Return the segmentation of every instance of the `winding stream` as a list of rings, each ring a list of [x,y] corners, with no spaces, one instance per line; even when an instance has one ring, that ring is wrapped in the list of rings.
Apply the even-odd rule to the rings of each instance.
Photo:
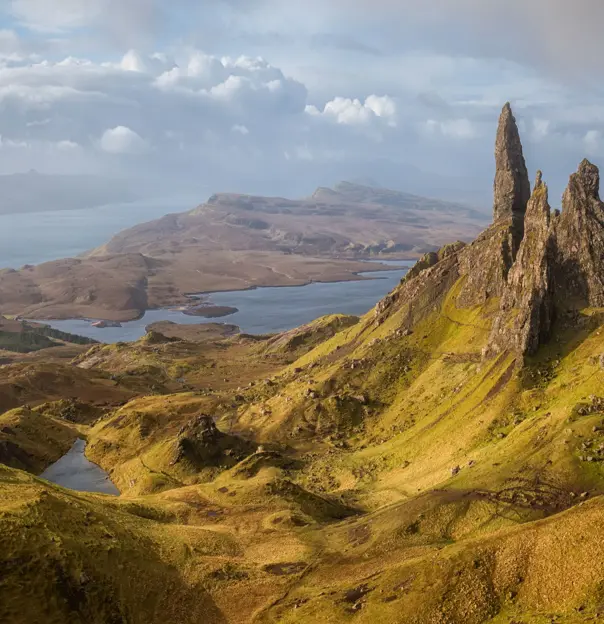
[[[74,444],[70,451],[41,474],[41,478],[66,488],[77,491],[99,493],[119,496],[120,492],[110,479],[109,475],[101,468],[87,459],[85,455],[86,441],[79,438]]]

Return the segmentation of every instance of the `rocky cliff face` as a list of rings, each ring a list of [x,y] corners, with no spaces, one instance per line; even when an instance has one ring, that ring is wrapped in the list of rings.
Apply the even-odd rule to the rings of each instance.
[[[450,246],[447,254],[426,254],[410,272],[400,288],[382,301],[376,310],[377,323],[383,323],[393,311],[404,305],[409,309],[404,325],[409,329],[440,306],[456,283],[459,288],[455,302],[458,309],[470,308],[499,300],[499,305],[483,355],[494,356],[505,351],[515,352],[519,365],[549,339],[556,318],[586,307],[604,307],[604,205],[599,196],[599,169],[586,160],[581,163],[577,173],[573,174],[563,198],[563,213],[552,215],[548,200],[548,190],[539,171],[532,196],[518,130],[510,105],[506,104],[500,118],[495,149],[496,165],[494,208],[494,223],[468,246]]]
[[[518,256],[509,274],[502,298],[500,310],[494,323],[489,344],[486,349],[486,354],[494,354],[507,350],[515,351],[521,363],[525,356],[533,355],[549,337],[555,317],[570,310],[604,306],[604,206],[599,197],[599,172],[596,166],[585,159],[580,165],[577,173],[573,174],[563,197],[562,215],[551,218],[546,187],[541,180],[540,173],[525,218],[525,231]]]
[[[525,218],[524,235],[515,263],[510,271],[501,302],[499,314],[494,321],[487,353],[496,353],[511,349],[522,355],[534,354],[541,343],[548,339],[555,314],[553,280],[555,253],[547,186],[543,183],[541,172],[538,172],[533,194],[529,202]]]
[[[575,307],[604,307],[604,206],[599,197],[600,178],[598,168],[585,159],[580,165],[577,173],[573,174],[563,197],[562,213],[556,225],[556,235],[558,250],[557,265],[557,287],[560,304]]]

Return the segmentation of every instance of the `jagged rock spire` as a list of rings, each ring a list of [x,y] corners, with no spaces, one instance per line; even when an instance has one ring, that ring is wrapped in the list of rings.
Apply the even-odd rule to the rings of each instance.
[[[467,276],[457,302],[462,307],[469,307],[486,302],[489,298],[502,296],[509,272],[515,260],[524,235],[524,218],[528,201],[531,193],[529,180],[518,129],[510,104],[506,102],[500,117],[495,147],[496,171],[494,187],[494,224],[477,238],[460,257],[462,273]]]
[[[509,101],[504,106],[500,117],[495,147],[496,171],[494,186],[494,221],[504,218],[523,217],[531,194],[529,179],[518,129]]]
[[[510,271],[500,306],[500,310],[494,322],[486,353],[492,355],[509,349],[516,352],[522,362],[524,356],[534,354],[541,343],[549,337],[555,313],[554,298],[554,280],[555,252],[552,229],[550,225],[551,212],[548,200],[548,190],[539,171],[537,175],[534,190],[527,207],[525,221],[525,233],[515,263]]]
[[[600,178],[598,168],[587,160],[583,160],[579,166],[577,173],[572,175],[562,200],[562,213],[556,225],[556,232],[559,255],[558,279],[561,303],[566,307],[581,307],[587,305],[598,307],[604,307],[604,204],[600,201],[599,192]]]

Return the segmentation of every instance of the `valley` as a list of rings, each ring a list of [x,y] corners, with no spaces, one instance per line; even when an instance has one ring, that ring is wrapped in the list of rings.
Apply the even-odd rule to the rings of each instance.
[[[331,314],[277,334],[247,333],[232,325],[156,322],[136,341],[57,347],[68,349],[64,357],[17,353],[0,370],[0,621],[4,623],[244,623],[527,624],[599,622],[604,616],[604,205],[599,198],[600,171],[586,159],[570,178],[561,213],[550,210],[547,186],[540,172],[531,186],[516,121],[508,104],[504,107],[497,132],[493,223],[470,242],[458,230],[437,245],[434,237],[417,262],[370,311],[358,315]],[[119,237],[80,263],[113,263],[131,253],[173,267],[166,240],[192,254],[195,213],[151,224]],[[86,441],[86,457],[107,473],[120,496],[69,490],[39,477],[79,440]],[[73,312],[80,282],[74,278],[69,302],[36,308],[36,267],[25,290],[22,273],[2,278],[21,294],[10,304],[19,307],[30,296],[32,316]],[[77,311],[100,310],[106,299],[78,303]],[[116,303],[109,303],[104,314],[122,319]],[[256,213],[255,201],[246,197],[242,211]],[[219,197],[199,210],[213,212],[222,201]],[[295,252],[285,256],[310,262],[310,255]],[[336,212],[345,207],[326,193]],[[280,201],[274,221],[284,218]],[[151,241],[161,228],[171,233]]]

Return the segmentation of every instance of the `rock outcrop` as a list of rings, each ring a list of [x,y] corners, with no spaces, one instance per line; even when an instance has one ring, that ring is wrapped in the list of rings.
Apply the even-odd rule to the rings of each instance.
[[[526,213],[523,238],[517,258],[509,274],[499,313],[494,322],[489,342],[484,354],[491,355],[504,351],[515,351],[521,363],[524,356],[533,355],[549,337],[555,317],[570,311],[588,307],[604,307],[604,206],[599,197],[599,171],[597,167],[585,159],[571,178],[563,197],[562,214],[552,217],[548,203],[547,188],[539,176]]]
[[[562,212],[556,224],[556,235],[558,250],[558,265],[556,278],[559,303],[567,308],[596,307],[604,307],[604,205],[600,199],[599,192],[600,178],[598,168],[585,159],[580,165],[577,173],[573,174],[563,197]]]
[[[599,196],[600,178],[598,168],[585,159],[572,176],[563,198],[562,213],[552,214],[548,201],[548,190],[539,171],[532,196],[518,129],[510,105],[505,104],[500,118],[495,149],[496,171],[494,190],[494,223],[468,246],[452,245],[446,254],[426,254],[409,273],[400,288],[382,301],[376,308],[377,324],[384,323],[393,310],[404,304],[407,308],[403,324],[408,330],[439,307],[455,286],[455,304],[461,309],[497,302],[498,308],[483,355],[493,356],[506,351],[515,353],[519,365],[551,337],[555,319],[586,307],[604,307],[604,205]]]
[[[523,220],[527,205],[531,194],[529,178],[517,125],[510,104],[506,102],[500,117],[495,146],[496,172],[494,187],[494,220],[514,218]]]
[[[530,194],[530,185],[518,129],[510,105],[505,104],[500,118],[495,147],[496,172],[494,190],[494,223],[469,245],[455,244],[447,246],[437,253],[430,253],[421,258],[405,278],[402,288],[383,300],[376,309],[377,323],[383,322],[397,302],[410,302],[405,327],[410,328],[432,311],[443,301],[452,286],[460,277],[463,281],[455,302],[459,308],[467,308],[484,304],[491,299],[503,296],[507,285],[508,275],[514,263],[524,235],[524,219]]]
[[[233,465],[247,456],[253,453],[255,447],[241,438],[223,433],[217,427],[212,417],[207,415],[201,415],[187,423],[180,431],[176,444],[176,456],[172,464],[178,464],[185,461],[196,469],[212,467]]]
[[[489,298],[502,296],[506,283],[508,274],[514,262],[524,234],[524,218],[528,201],[530,197],[530,185],[518,129],[509,102],[504,107],[500,117],[495,146],[496,172],[494,186],[494,224],[484,232],[460,254],[460,273],[465,276],[465,281],[457,302],[460,307],[469,307],[485,303]]]
[[[534,190],[526,211],[524,235],[515,263],[509,273],[507,284],[502,297],[499,313],[494,321],[486,355],[493,354],[512,349],[521,358],[535,353],[541,343],[548,340],[555,315],[554,296],[554,281],[555,251],[547,186],[542,180],[542,173],[538,172]]]

